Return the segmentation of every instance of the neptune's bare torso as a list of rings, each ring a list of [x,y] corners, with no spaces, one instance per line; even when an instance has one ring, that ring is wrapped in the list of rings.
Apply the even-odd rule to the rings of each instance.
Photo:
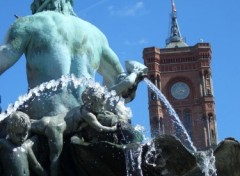
[[[94,79],[97,70],[103,77],[105,82],[108,86],[115,84],[118,75],[123,72],[123,70],[117,56],[111,49],[105,36],[93,25],[77,17],[69,15],[64,15],[60,13],[51,11],[46,11],[30,16],[20,18],[11,26],[5,45],[0,46],[0,73],[3,72],[14,64],[24,52],[27,63],[27,73],[29,88],[31,89],[40,84],[51,80],[60,78],[63,75],[74,74],[77,78],[82,76]],[[25,111],[32,117],[39,119],[43,116],[55,115],[64,112],[66,112],[81,104],[80,96],[83,89],[81,87],[77,89],[66,89],[60,90],[56,93],[53,93],[51,97],[42,97],[38,100],[35,99],[28,102],[27,101],[28,107]],[[2,52],[6,50],[8,52]]]
[[[102,45],[106,44],[107,42],[103,34],[95,27],[89,23],[73,16],[68,16],[52,12],[43,12],[30,17],[28,18],[31,25],[27,27],[30,28],[31,38],[29,42],[28,47],[26,50],[26,56],[27,60],[29,85],[31,89],[39,84],[39,83],[53,79],[57,79],[66,74],[73,73],[78,77],[83,75],[92,79],[99,67],[102,53]]]

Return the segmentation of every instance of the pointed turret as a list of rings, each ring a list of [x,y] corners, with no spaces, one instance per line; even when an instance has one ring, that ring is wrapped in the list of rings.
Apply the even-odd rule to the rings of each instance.
[[[183,47],[189,46],[185,43],[185,42],[184,38],[181,35],[177,20],[177,14],[176,7],[174,1],[175,0],[171,0],[172,9],[171,16],[171,23],[170,34],[169,38],[166,41],[166,48]]]

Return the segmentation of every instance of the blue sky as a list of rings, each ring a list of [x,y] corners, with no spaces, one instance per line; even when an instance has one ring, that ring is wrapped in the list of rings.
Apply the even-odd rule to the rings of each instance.
[[[210,42],[212,47],[212,72],[214,88],[217,118],[218,136],[219,141],[230,136],[240,140],[240,127],[239,103],[240,97],[239,93],[240,81],[240,58],[239,54],[240,40],[240,26],[239,22],[240,12],[240,1],[236,0],[221,1],[217,0],[203,0],[199,1],[181,0],[175,0],[178,16],[178,21],[182,35],[185,37],[188,45],[194,45],[202,40],[206,42]],[[123,65],[125,60],[132,59],[143,63],[142,56],[142,52],[143,48],[153,46],[161,48],[165,46],[165,40],[168,36],[169,32],[171,5],[170,0],[122,0],[118,1],[108,0],[75,0],[74,9],[78,16],[92,23],[105,33],[109,41],[110,45],[119,57]],[[23,56],[13,67],[0,76],[0,93],[2,96],[2,106],[5,111],[8,104],[12,103],[21,95],[26,93],[27,87],[25,72],[25,59]],[[19,1],[15,0],[9,1],[1,1],[0,4],[1,9],[0,14],[0,41],[2,42],[9,26],[15,21],[14,13],[20,16],[25,16],[30,14],[30,8],[31,0]],[[133,114],[133,123],[142,125],[148,128],[149,124],[148,113],[147,88],[145,84],[141,83],[137,92],[137,96],[135,100],[127,105],[132,108]]]

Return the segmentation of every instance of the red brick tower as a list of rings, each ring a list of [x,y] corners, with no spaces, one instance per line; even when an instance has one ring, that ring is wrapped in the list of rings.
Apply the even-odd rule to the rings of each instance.
[[[172,2],[171,25],[170,37],[167,39],[165,48],[158,48],[154,47],[144,48],[143,52],[144,64],[149,67],[148,77],[162,92],[164,94],[179,116],[181,121],[190,135],[195,146],[199,149],[206,149],[217,144],[216,116],[215,111],[215,106],[213,94],[213,89],[211,77],[211,48],[209,43],[198,43],[193,46],[188,46],[181,36],[177,21],[176,10],[173,0]],[[166,109],[155,95],[150,89],[148,94],[149,100],[149,113],[152,137],[161,134],[174,134],[180,138],[182,138],[177,126],[173,124],[172,119]]]

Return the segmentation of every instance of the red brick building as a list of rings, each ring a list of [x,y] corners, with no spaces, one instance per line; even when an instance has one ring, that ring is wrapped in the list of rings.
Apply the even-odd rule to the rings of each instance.
[[[166,47],[164,48],[151,47],[143,49],[143,56],[145,65],[149,67],[148,77],[162,92],[166,97],[175,110],[186,129],[194,144],[199,149],[205,149],[217,144],[216,116],[215,111],[215,105],[213,93],[213,88],[211,76],[211,47],[209,43],[198,43],[193,46],[188,46],[182,37],[177,22],[176,9],[173,1],[172,3],[171,26],[170,35],[166,42]],[[157,97],[155,93],[149,90],[148,96],[149,98],[149,113],[152,137],[161,134],[174,134],[180,138],[182,138],[177,126],[173,124],[172,118],[169,114],[166,108]]]

